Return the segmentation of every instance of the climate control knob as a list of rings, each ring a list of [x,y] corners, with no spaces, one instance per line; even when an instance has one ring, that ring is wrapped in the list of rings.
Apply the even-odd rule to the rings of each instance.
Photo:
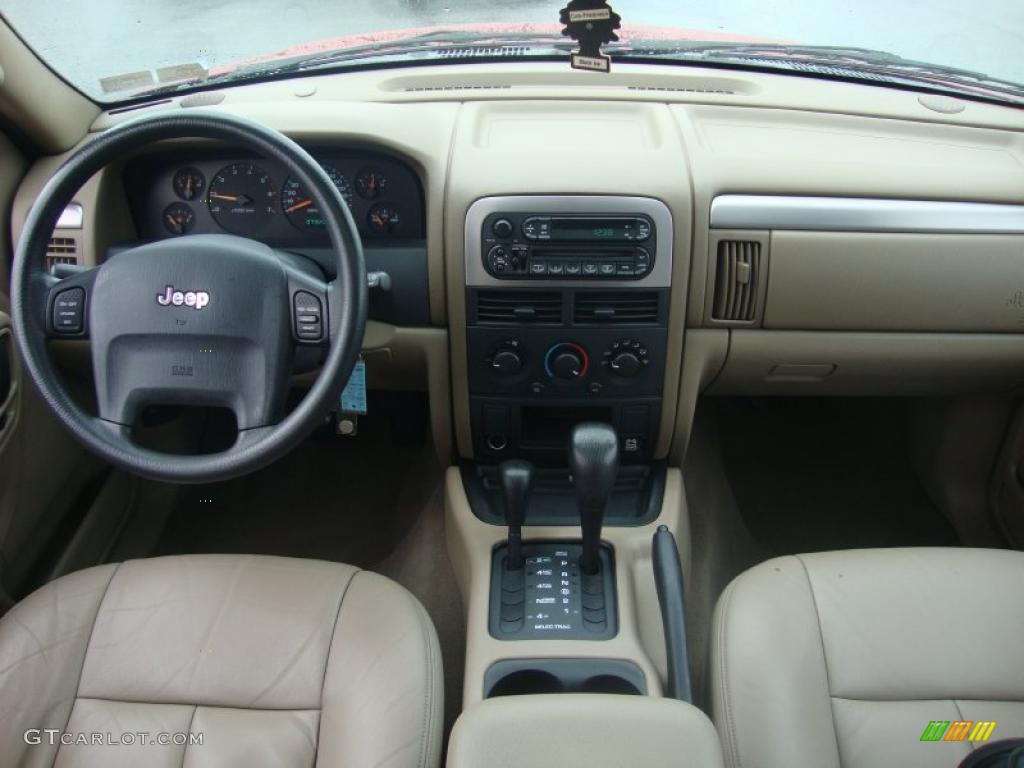
[[[578,380],[586,376],[589,366],[589,357],[585,349],[578,344],[570,342],[562,342],[550,347],[545,357],[545,368],[548,375],[552,378],[568,381]]]
[[[493,373],[504,376],[513,376],[522,370],[524,363],[521,342],[516,339],[509,339],[502,342],[495,347],[487,359],[488,364]]]
[[[619,352],[612,357],[609,362],[609,368],[612,373],[617,376],[630,377],[635,375],[640,369],[642,365],[640,358],[634,352]]]
[[[512,375],[519,372],[522,367],[522,360],[518,353],[510,349],[503,349],[495,354],[491,361],[491,366],[494,371],[500,374],[507,375]]]
[[[641,372],[643,368],[649,364],[648,350],[642,342],[628,339],[623,339],[613,343],[604,354],[602,364],[613,377],[630,378]]]

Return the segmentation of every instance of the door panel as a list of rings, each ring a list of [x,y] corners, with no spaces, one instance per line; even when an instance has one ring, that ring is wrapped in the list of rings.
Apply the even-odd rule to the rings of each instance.
[[[25,376],[18,360],[9,320],[9,283],[12,252],[10,214],[14,193],[26,169],[26,161],[11,142],[0,131],[0,337],[0,355],[6,358],[0,365],[0,384],[6,391],[0,393],[0,610],[5,593],[17,599],[35,587],[47,572],[45,561],[60,555],[53,551],[66,532],[60,529],[74,523],[74,515],[87,500],[85,492],[104,471],[104,466],[83,451],[51,413]]]

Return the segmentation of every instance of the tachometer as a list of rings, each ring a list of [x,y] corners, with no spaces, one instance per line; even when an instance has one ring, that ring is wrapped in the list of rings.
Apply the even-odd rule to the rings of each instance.
[[[281,195],[281,207],[291,223],[301,230],[310,230],[321,229],[325,226],[318,206],[306,189],[297,179],[289,177],[284,184]],[[331,165],[322,165],[325,171],[351,209],[353,202],[353,189],[347,178]]]
[[[259,232],[276,212],[276,196],[273,183],[269,175],[253,163],[241,162],[226,166],[214,176],[209,187],[209,211],[217,223],[227,231],[244,236],[251,236]]]

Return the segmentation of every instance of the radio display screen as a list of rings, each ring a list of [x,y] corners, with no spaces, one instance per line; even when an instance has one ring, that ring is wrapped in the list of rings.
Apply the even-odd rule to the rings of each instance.
[[[637,220],[633,218],[553,218],[551,222],[551,239],[588,241],[601,240],[615,241],[632,240],[636,238]]]

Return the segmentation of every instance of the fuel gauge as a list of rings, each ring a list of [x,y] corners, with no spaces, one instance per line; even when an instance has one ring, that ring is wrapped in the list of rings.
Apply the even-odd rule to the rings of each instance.
[[[183,235],[188,233],[193,227],[195,223],[194,213],[190,207],[183,203],[172,203],[163,210],[163,222],[166,229],[173,235]]]
[[[395,209],[388,205],[382,204],[376,204],[370,210],[368,216],[368,222],[372,232],[375,234],[389,234],[395,231],[398,227],[400,223],[400,218],[398,213]]]

